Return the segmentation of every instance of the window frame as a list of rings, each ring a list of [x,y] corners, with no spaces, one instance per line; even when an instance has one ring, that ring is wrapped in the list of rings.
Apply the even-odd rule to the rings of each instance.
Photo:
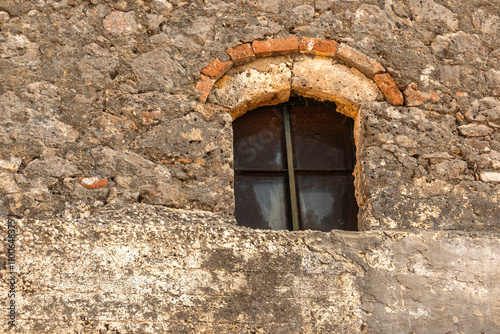
[[[297,168],[294,163],[294,151],[292,139],[292,121],[290,113],[290,106],[295,102],[291,100],[277,106],[281,106],[282,125],[285,139],[285,146],[283,149],[286,155],[285,164],[285,170],[255,170],[251,169],[237,168],[236,163],[234,167],[235,177],[235,191],[236,189],[236,175],[245,173],[249,174],[256,173],[285,173],[289,189],[285,189],[285,193],[288,193],[289,198],[285,198],[286,202],[290,210],[292,225],[291,227],[293,231],[303,230],[305,223],[301,221],[300,196],[296,178],[299,175],[314,175],[318,176],[322,175],[346,175],[352,177],[352,182],[350,181],[346,184],[352,183],[353,195],[348,205],[354,206],[356,211],[354,222],[352,216],[350,221],[344,223],[348,226],[344,230],[358,230],[357,217],[359,211],[354,194],[354,174],[356,163],[356,149],[354,137],[354,122],[348,122],[348,138],[350,142],[346,145],[352,148],[349,155],[352,160],[349,164],[353,167],[349,169],[333,169],[329,170],[325,169],[311,170]],[[312,100],[320,106],[327,108],[327,104]],[[333,106],[333,112],[338,113],[336,104],[330,102]],[[343,115],[347,119],[349,116]],[[235,207],[235,215],[237,209]],[[350,206],[348,210],[352,209]]]

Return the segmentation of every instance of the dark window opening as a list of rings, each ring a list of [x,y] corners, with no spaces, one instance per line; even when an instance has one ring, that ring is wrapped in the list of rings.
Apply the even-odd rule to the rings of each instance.
[[[311,99],[295,98],[281,105],[262,107],[249,112],[233,122],[234,142],[235,197],[236,201],[235,214],[238,224],[254,228],[278,230],[282,229],[293,230],[308,229],[326,231],[334,229],[357,230],[357,217],[358,209],[354,194],[354,179],[352,174],[355,164],[355,150],[353,136],[353,120],[337,112],[334,103],[321,103]]]

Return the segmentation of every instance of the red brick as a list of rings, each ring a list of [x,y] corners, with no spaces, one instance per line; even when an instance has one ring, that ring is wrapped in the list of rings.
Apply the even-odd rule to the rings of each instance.
[[[403,105],[404,101],[403,95],[399,89],[394,82],[391,76],[386,73],[381,74],[374,75],[374,80],[384,94],[388,102],[395,106],[399,106]]]
[[[336,57],[344,61],[346,64],[356,68],[370,78],[373,79],[375,75],[381,73],[386,72],[383,66],[375,60],[367,56],[361,52],[353,48],[346,44],[342,43],[337,48]]]
[[[312,54],[316,55],[325,56],[335,56],[337,49],[337,42],[328,40],[320,40],[313,38],[303,37],[301,42],[299,48],[300,53]]]
[[[232,61],[222,62],[217,58],[214,60],[203,69],[202,68],[201,73],[217,81],[220,78],[233,66],[233,62]]]
[[[241,64],[246,63],[252,61],[255,57],[252,47],[250,43],[245,43],[247,44],[243,44],[231,49],[227,49],[226,52],[230,57],[234,64]]]
[[[99,178],[95,177],[84,177],[82,178],[78,178],[79,181],[82,186],[89,189],[95,189],[104,187],[108,184],[108,180],[104,179],[100,180]]]
[[[252,43],[253,50],[256,56],[261,56],[261,57],[273,55],[277,55],[289,53],[298,51],[298,37],[291,37],[286,39],[274,39],[263,41],[257,41],[257,40]]]
[[[204,103],[207,99],[210,92],[215,82],[215,80],[208,77],[202,74],[201,76],[200,74],[200,79],[196,85],[196,89],[201,93],[199,100]]]

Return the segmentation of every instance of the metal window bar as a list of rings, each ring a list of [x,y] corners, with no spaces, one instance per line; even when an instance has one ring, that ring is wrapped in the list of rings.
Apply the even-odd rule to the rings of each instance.
[[[287,158],[288,175],[289,183],[289,188],[291,204],[292,224],[294,232],[299,230],[299,218],[296,185],[295,180],[295,176],[293,162],[293,155],[292,144],[291,131],[289,110],[288,105],[285,104],[283,108],[283,118],[285,133],[286,152]]]

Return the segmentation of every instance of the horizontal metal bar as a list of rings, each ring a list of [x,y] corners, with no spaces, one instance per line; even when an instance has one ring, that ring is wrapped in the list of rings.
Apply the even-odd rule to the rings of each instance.
[[[323,174],[327,173],[328,174],[338,174],[351,173],[355,170],[313,170],[299,169],[295,169],[295,173],[306,173]]]
[[[319,174],[317,175],[326,174],[349,174],[354,172],[354,170],[316,170],[298,169],[294,169],[295,173],[304,174]],[[237,169],[239,170],[234,170],[235,173],[287,173],[288,171],[287,169],[279,170],[264,170],[248,169],[250,170],[244,169]]]
[[[237,173],[287,173],[288,171],[287,169],[279,170],[266,170],[248,169],[235,169],[234,172]]]

